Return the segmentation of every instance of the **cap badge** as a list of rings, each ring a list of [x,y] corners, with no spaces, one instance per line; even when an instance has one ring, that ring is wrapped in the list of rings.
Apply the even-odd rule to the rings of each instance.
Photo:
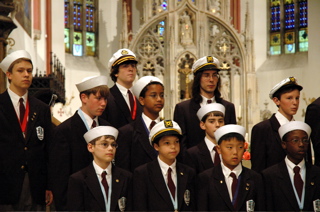
[[[121,54],[124,55],[128,54],[128,51],[124,50],[123,51],[122,49]]]
[[[291,83],[295,83],[296,81],[294,77],[289,77]]]
[[[173,124],[171,120],[166,120],[165,119],[164,124],[166,128],[173,127]]]
[[[214,61],[212,56],[207,56],[207,62],[209,63],[213,63],[213,61]]]

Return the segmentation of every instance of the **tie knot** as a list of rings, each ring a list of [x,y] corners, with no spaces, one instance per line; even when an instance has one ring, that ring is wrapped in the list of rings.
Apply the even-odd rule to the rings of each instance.
[[[101,175],[102,178],[105,178],[107,174],[106,170],[105,172],[104,170]]]
[[[95,128],[97,125],[96,121],[94,119],[92,123],[92,128]]]
[[[230,175],[233,179],[237,179],[236,174],[232,172],[231,171]]]
[[[213,149],[217,154],[217,146],[214,146]]]
[[[168,174],[171,174],[172,170],[170,166],[168,169]]]
[[[213,100],[209,99],[207,100],[207,104],[209,104],[213,102],[211,101]]]
[[[295,166],[293,170],[295,174],[299,174],[300,170],[300,167],[299,166]]]
[[[19,102],[21,105],[24,101],[24,99],[22,98],[21,99],[20,97]]]
[[[156,122],[153,120],[150,124],[149,128],[150,130],[155,126]]]

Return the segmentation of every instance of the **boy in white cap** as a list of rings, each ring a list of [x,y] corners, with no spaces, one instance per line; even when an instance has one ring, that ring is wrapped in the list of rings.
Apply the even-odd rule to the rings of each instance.
[[[130,211],[132,210],[132,173],[117,167],[112,164],[112,160],[114,159],[118,145],[116,142],[118,134],[118,130],[110,126],[99,126],[90,130],[83,135],[87,143],[87,149],[93,156],[93,162],[85,168],[71,175],[69,181],[68,190],[67,207],[68,211]]]
[[[242,166],[241,162],[245,148],[245,139],[244,137],[246,132],[245,128],[239,125],[230,124],[221,127],[215,131],[215,137],[218,143],[218,151],[221,156],[222,160],[220,164],[201,173],[199,175],[197,182],[199,183],[197,193],[197,205],[199,211],[253,211],[253,210],[258,211],[264,210],[264,190],[261,176],[254,171]],[[254,201],[255,207],[248,210],[248,204]]]
[[[153,76],[144,76],[136,82],[132,89],[133,93],[137,98],[143,109],[143,113],[132,122],[120,128],[119,131],[118,145],[119,143],[118,153],[116,157],[116,165],[129,171],[133,172],[136,167],[156,159],[157,155],[149,140],[149,134],[150,130],[155,124],[160,122],[160,112],[164,106],[164,87],[161,80]]]
[[[53,199],[52,194],[47,184],[47,149],[51,141],[52,136],[50,107],[39,100],[29,95],[28,90],[32,82],[33,77],[32,74],[33,66],[30,54],[24,50],[18,50],[5,57],[0,64],[0,68],[6,75],[9,82],[9,87],[4,93],[0,94],[0,121],[1,125],[0,130],[0,168],[1,172],[0,177],[0,211],[44,210],[46,205],[50,205]]]
[[[108,98],[108,104],[106,109],[102,116],[103,118],[107,120],[110,124],[118,129],[123,126],[131,122],[141,115],[142,109],[140,105],[137,100],[132,93],[132,89],[133,83],[136,77],[137,69],[137,65],[138,61],[135,55],[131,50],[127,49],[120,49],[114,53],[112,57],[109,61],[109,67],[111,79],[114,81],[115,85],[110,88],[110,94]]]
[[[183,134],[183,142],[185,147],[189,148],[198,144],[202,140],[205,135],[204,131],[199,127],[199,120],[196,114],[199,109],[203,106],[207,104],[214,103],[219,103],[224,105],[226,111],[224,119],[226,124],[236,124],[236,121],[234,104],[222,99],[220,91],[220,77],[219,73],[220,69],[220,63],[218,59],[212,56],[206,56],[199,59],[193,64],[192,69],[194,76],[194,81],[192,87],[192,98],[177,104],[174,111],[174,119],[181,127]]]
[[[281,138],[279,137],[278,130],[280,126],[284,124],[294,120],[293,115],[295,115],[299,107],[300,90],[301,91],[303,87],[299,85],[294,77],[290,77],[285,79],[276,85],[274,87],[270,92],[269,96],[272,101],[277,105],[278,109],[276,113],[272,115],[270,119],[261,122],[255,125],[252,130],[251,137],[251,155],[252,169],[258,172],[260,172],[264,169],[278,163],[283,160],[286,154],[281,145]]]
[[[204,138],[200,143],[195,146],[190,148],[186,151],[184,159],[184,163],[195,169],[197,173],[201,173],[201,172],[219,164],[220,164],[220,157],[217,151],[217,142],[214,136],[214,132],[220,127],[224,125],[224,121],[225,107],[221,104],[215,103],[205,105],[198,110],[197,115],[200,121],[200,128],[205,131],[206,136]]]
[[[195,210],[195,199],[194,189],[195,171],[191,168],[181,163],[177,162],[176,158],[180,150],[180,140],[182,136],[180,127],[176,122],[169,120],[164,120],[155,125],[150,132],[149,139],[155,149],[159,154],[156,159],[135,169],[133,177],[133,196],[134,210],[139,211],[190,211]]]
[[[55,205],[57,210],[66,210],[66,200],[68,181],[70,175],[89,165],[92,160],[92,155],[87,150],[87,144],[83,137],[86,132],[92,128],[103,125],[110,125],[109,123],[99,117],[104,110],[107,104],[106,99],[109,93],[109,89],[107,85],[107,76],[96,76],[92,77],[86,78],[81,82],[76,85],[79,92],[82,105],[75,113],[74,115],[62,123],[54,129],[53,143],[50,149],[49,162],[50,167],[49,171],[50,175],[50,182],[52,185],[52,190],[55,197]]]
[[[313,205],[313,201],[318,200],[319,205],[320,193],[320,168],[311,164],[306,162],[304,158],[308,148],[311,129],[306,123],[299,121],[293,121],[282,125],[279,129],[279,134],[282,140],[281,144],[283,149],[285,150],[287,154],[284,160],[279,163],[268,168],[262,171],[262,174],[265,182],[266,194],[266,205],[268,211],[315,211]]]

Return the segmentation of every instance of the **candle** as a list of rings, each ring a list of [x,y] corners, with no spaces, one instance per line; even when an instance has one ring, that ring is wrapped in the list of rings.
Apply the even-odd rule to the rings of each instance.
[[[241,105],[239,105],[238,117],[242,117],[241,114]]]

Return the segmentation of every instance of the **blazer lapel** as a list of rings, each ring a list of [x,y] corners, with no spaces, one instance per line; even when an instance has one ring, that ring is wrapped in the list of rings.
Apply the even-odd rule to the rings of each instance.
[[[286,154],[281,145],[281,139],[279,135],[278,131],[280,127],[280,123],[279,122],[275,116],[275,114],[273,114],[271,118],[268,120],[271,122],[271,126],[273,130],[273,134],[277,141],[277,142],[279,149],[282,149],[285,154]]]
[[[188,177],[186,172],[185,171],[184,167],[182,167],[177,163],[176,169],[177,179],[178,185],[176,191],[177,189],[178,206],[179,210],[181,210],[182,204],[184,200],[184,193],[185,193],[187,189]]]
[[[279,182],[280,187],[278,188],[284,193],[284,197],[288,200],[287,201],[293,206],[291,207],[298,211],[299,209],[298,203],[297,202],[296,197],[294,193],[294,189],[292,184],[290,178],[287,167],[284,160],[282,162],[278,164],[278,168],[279,168],[278,172]]]
[[[149,140],[148,135],[146,131],[145,124],[142,118],[143,117],[139,117],[135,124],[134,129],[135,127],[134,134],[133,138],[138,138],[139,141],[145,151],[146,151],[150,158],[152,160],[157,157],[157,154],[155,150],[151,145]]]
[[[102,193],[100,183],[97,177],[96,172],[92,164],[92,162],[85,171],[86,176],[85,180],[85,184],[86,182],[88,188],[94,197],[97,201],[101,209],[105,210],[105,204],[104,197]]]
[[[30,137],[32,134],[33,133],[37,133],[37,137],[38,135],[38,133],[33,131],[35,128],[34,124],[35,125],[36,121],[38,118],[37,106],[33,100],[33,97],[28,96],[29,106],[29,113],[27,125],[26,141],[28,142]],[[35,126],[37,127],[42,127],[40,126]]]
[[[120,173],[118,168],[117,170],[117,168],[118,167],[112,166],[112,187],[111,202],[110,211],[116,211],[118,205],[118,201],[121,197],[121,193],[123,186],[123,181],[124,183],[123,176],[122,177]]]
[[[214,164],[212,160],[211,155],[207,146],[205,142],[203,141],[198,144],[199,152],[201,159],[201,163],[205,169],[209,168],[214,166]]]
[[[115,101],[115,102],[118,106],[122,112],[125,116],[128,122],[131,122],[132,120],[130,111],[124,98],[118,87],[115,84],[110,90],[110,91],[114,97]],[[139,104],[138,101],[137,104]]]
[[[304,208],[302,209],[307,210],[309,210],[310,205],[312,205],[314,193],[316,192],[316,185],[315,181],[317,177],[318,177],[316,173],[312,172],[312,165],[308,163],[306,163],[306,172],[305,187],[304,185],[305,191]]]
[[[234,206],[233,206],[231,201],[230,198],[225,180],[225,178],[223,174],[221,164],[219,164],[219,165],[215,167],[213,172],[212,173],[214,181],[214,185],[216,192],[217,190],[219,194],[226,204],[230,211],[232,211],[234,210]]]
[[[236,206],[236,210],[240,210],[241,206],[244,204],[245,204],[246,200],[251,188],[250,178],[249,177],[248,172],[243,166],[242,173],[240,175],[241,177],[240,182],[239,189],[238,193],[242,195],[238,195],[237,200]]]
[[[158,192],[158,193],[161,197],[172,209],[173,211],[173,205],[166,185],[164,180],[163,175],[161,171],[160,164],[159,166],[158,160],[154,160],[153,162],[149,163],[147,167],[148,171],[149,177],[154,185],[154,186],[156,189],[155,193],[156,192]]]
[[[4,98],[0,98],[0,106],[1,104],[0,110],[4,110],[2,111],[3,115],[7,118],[8,125],[10,125],[11,126],[13,131],[16,132],[21,132],[19,136],[21,141],[25,142],[25,140],[22,134],[22,133],[18,118],[15,110],[10,97],[7,90],[0,96]]]

